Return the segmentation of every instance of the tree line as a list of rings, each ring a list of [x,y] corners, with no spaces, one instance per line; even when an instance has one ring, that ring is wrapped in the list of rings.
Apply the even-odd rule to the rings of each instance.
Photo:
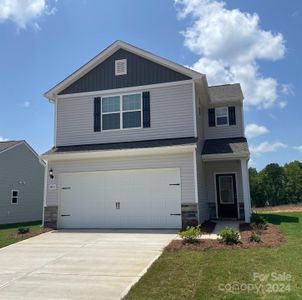
[[[258,172],[255,168],[250,167],[249,170],[250,186],[252,205],[256,207],[271,206],[283,204],[294,204],[302,201],[302,163],[299,161],[293,161],[282,166],[276,163],[268,164],[265,168]]]

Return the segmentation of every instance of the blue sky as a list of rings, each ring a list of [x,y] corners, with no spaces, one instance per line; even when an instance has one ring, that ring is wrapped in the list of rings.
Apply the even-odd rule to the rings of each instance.
[[[285,163],[297,159],[302,160],[302,121],[301,84],[302,62],[301,58],[302,48],[301,30],[302,26],[302,1],[248,0],[244,1],[234,0],[227,1],[185,0],[174,1],[152,0],[113,1],[83,0],[61,0],[57,1],[35,0],[0,0],[0,139],[26,139],[39,154],[53,146],[53,106],[42,96],[44,92],[63,79],[115,40],[121,39],[159,55],[207,74],[209,84],[216,84],[241,81],[245,96],[245,119],[252,155],[251,164],[259,169],[271,162]]]

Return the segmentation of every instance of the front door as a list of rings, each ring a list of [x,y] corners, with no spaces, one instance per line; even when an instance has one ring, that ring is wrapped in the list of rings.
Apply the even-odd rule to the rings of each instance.
[[[218,210],[218,218],[238,218],[237,199],[236,183],[235,174],[217,174],[216,177],[217,198]]]

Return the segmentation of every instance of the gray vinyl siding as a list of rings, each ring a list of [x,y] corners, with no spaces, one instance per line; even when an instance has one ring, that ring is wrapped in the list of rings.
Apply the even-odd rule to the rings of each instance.
[[[56,146],[88,144],[121,142],[170,138],[193,137],[194,131],[193,92],[192,83],[187,83],[178,85],[147,89],[150,93],[151,119],[151,128],[146,128],[119,130],[110,130],[98,132],[94,132],[93,123],[93,105],[94,97],[92,96],[65,98],[58,99],[57,106],[57,123]],[[138,90],[132,93],[141,92],[144,90]]]
[[[42,220],[43,198],[44,167],[40,163],[38,158],[30,151],[26,145],[21,144],[0,154],[0,224],[15,223],[25,222],[29,221]],[[14,189],[19,191],[18,204],[11,205],[11,190],[15,190]]]
[[[230,137],[240,137],[244,136],[244,126],[242,118],[242,106],[237,105],[235,106],[236,118],[236,125],[228,126],[221,126],[209,127],[208,122],[208,111],[206,108],[204,111],[204,119],[205,139],[227,138]],[[228,105],[223,105],[224,107]],[[234,105],[230,105],[228,106],[232,106]]]
[[[237,198],[238,202],[243,202],[242,178],[241,171],[241,167],[240,160],[229,160],[231,161],[227,161],[207,162],[205,163],[206,183],[206,187],[208,195],[207,196],[208,202],[216,202],[215,179],[214,174],[217,173],[232,173],[236,172],[237,188]]]
[[[123,49],[120,49],[108,58],[68,87],[63,90],[60,94],[66,94],[104,90],[137,86],[176,81],[186,80],[191,78],[185,75],[165,67],[142,57]],[[119,60],[122,59],[127,59],[127,74],[123,75],[115,76],[115,60]]]
[[[125,157],[120,157],[97,159],[55,161],[49,162],[48,169],[52,168],[55,174],[54,179],[47,178],[47,187],[50,184],[56,184],[57,188],[56,190],[51,190],[47,189],[46,206],[58,206],[59,173],[101,171],[118,170],[139,169],[162,168],[180,168],[181,172],[181,179],[182,203],[195,203],[195,183],[194,176],[193,153],[183,153],[181,154],[150,155]]]

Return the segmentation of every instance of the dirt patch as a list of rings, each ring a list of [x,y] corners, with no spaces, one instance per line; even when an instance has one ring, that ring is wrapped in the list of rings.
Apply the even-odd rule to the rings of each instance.
[[[252,224],[244,223],[240,225],[240,231],[241,239],[238,244],[228,245],[224,244],[217,240],[213,240],[207,239],[199,240],[193,244],[185,243],[181,240],[175,240],[171,241],[169,245],[165,249],[172,251],[181,249],[196,250],[221,249],[232,249],[253,248],[264,247],[273,248],[280,246],[284,241],[284,237],[275,225],[271,224],[267,224],[266,229],[257,231],[257,234],[261,237],[261,242],[250,242],[249,238],[251,237],[252,232],[256,232],[255,228]]]
[[[215,222],[209,221],[205,221],[205,222],[201,224],[201,229],[203,234],[210,234],[214,231],[216,224]]]
[[[302,211],[302,203],[297,203],[299,204],[291,204],[275,206],[271,207],[255,208],[254,207],[253,211],[258,212],[293,212],[297,212]]]
[[[31,232],[31,231],[25,234],[21,234],[17,232],[10,235],[9,234],[9,239],[16,239],[16,240],[20,239],[21,240],[33,237],[43,233],[45,233],[53,230],[49,228],[42,228],[38,230],[36,230]]]

